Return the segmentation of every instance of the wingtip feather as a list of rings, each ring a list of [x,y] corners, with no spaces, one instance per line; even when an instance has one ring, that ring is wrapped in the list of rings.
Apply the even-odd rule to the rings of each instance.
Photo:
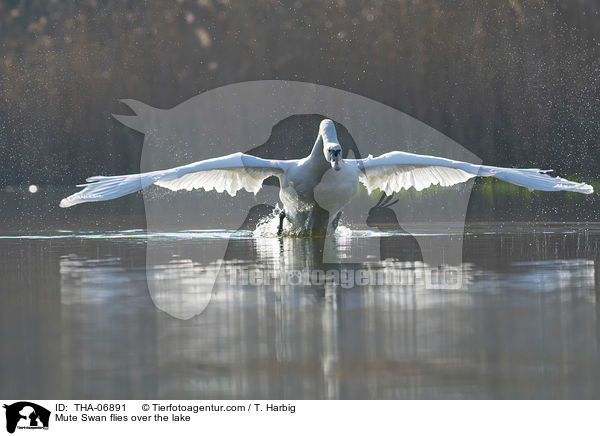
[[[62,199],[59,204],[59,207],[62,208],[67,208],[73,206],[75,203],[70,200],[68,196],[67,198]]]

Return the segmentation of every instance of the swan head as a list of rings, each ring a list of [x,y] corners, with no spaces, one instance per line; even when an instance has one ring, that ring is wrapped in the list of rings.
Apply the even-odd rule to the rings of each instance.
[[[342,149],[339,143],[333,121],[326,119],[320,123],[319,134],[323,141],[323,152],[326,160],[330,163],[332,168],[337,171],[341,170],[342,156]]]

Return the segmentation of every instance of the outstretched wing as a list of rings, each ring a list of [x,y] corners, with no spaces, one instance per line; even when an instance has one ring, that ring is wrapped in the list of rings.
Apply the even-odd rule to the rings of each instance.
[[[529,188],[546,191],[558,191],[565,190],[589,194],[593,193],[593,187],[587,184],[574,182],[562,178],[546,175],[550,170],[508,168],[480,165],[432,156],[394,151],[375,158],[371,157],[355,160],[362,170],[361,181],[365,186],[369,193],[376,189],[380,189],[388,194],[412,187],[419,191],[432,185],[449,186],[464,182],[475,176],[494,177],[510,183]]]
[[[88,178],[86,184],[78,185],[84,189],[60,201],[60,207],[69,207],[79,203],[114,199],[135,192],[153,184],[175,191],[180,190],[204,189],[208,191],[213,189],[219,192],[226,192],[233,196],[241,189],[256,193],[260,190],[263,180],[268,177],[281,175],[290,161],[285,161],[264,159],[241,153],[236,153],[226,156],[200,161],[190,164],[170,169],[130,175],[110,176],[96,176]]]

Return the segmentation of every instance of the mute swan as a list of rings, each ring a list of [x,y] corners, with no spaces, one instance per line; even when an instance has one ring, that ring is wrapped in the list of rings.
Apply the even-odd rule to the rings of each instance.
[[[388,194],[412,187],[419,191],[432,185],[449,186],[466,181],[475,176],[493,177],[524,187],[547,191],[559,191],[563,190],[591,194],[594,189],[589,185],[547,175],[546,170],[532,169],[517,169],[480,165],[432,156],[393,151],[374,158],[370,156],[364,159],[344,159],[333,122],[325,118],[320,124],[318,135],[310,155],[302,159],[284,160],[265,159],[242,153],[237,153],[193,163],[175,168],[130,175],[89,177],[86,184],[77,185],[85,189],[61,200],[60,207],[69,207],[79,203],[114,199],[135,192],[153,184],[175,191],[198,189],[225,191],[234,197],[240,188],[257,194],[264,180],[272,175],[278,177],[280,184],[280,199],[284,205],[283,214],[296,229],[303,229],[311,234],[322,233],[339,217],[339,211],[357,194],[359,182],[363,184],[369,193],[378,189]]]

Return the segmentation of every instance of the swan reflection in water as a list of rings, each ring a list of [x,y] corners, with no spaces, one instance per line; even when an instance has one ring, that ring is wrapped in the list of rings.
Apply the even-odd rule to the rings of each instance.
[[[228,281],[227,272],[257,270],[266,275],[284,270],[397,271],[399,276],[412,272],[414,278],[427,266],[418,261],[381,260],[366,264],[328,265],[313,256],[318,239],[238,236],[237,253],[217,266],[221,273],[205,312],[185,322],[152,308],[148,297],[143,244],[102,247],[110,242],[95,240],[87,255],[71,255],[60,258],[62,338],[65,371],[89,381],[70,384],[71,394],[89,397],[119,393],[130,397],[154,395],[163,398],[518,398],[565,396],[586,397],[597,391],[589,381],[596,373],[598,347],[594,265],[577,247],[593,246],[593,241],[582,242],[578,234],[539,234],[533,236],[476,234],[466,239],[466,261],[459,266],[464,281],[459,289],[429,288],[423,279],[399,285],[353,283],[351,287],[331,282],[289,285],[277,280],[259,284]],[[183,251],[163,265],[173,289],[192,296],[202,284],[194,281],[194,269],[203,267],[191,257],[185,257]],[[211,245],[211,238],[164,239],[164,245],[197,247]],[[555,259],[555,249],[566,243],[562,259]],[[500,254],[495,260],[481,254],[488,249]],[[97,252],[120,253],[99,260]],[[349,238],[348,244],[362,244],[365,238]],[[531,253],[531,246],[546,247],[541,253]],[[127,376],[128,384],[118,382]]]
[[[132,324],[141,322],[150,335],[145,339],[155,351],[155,370],[160,372],[160,396],[231,398],[251,397],[328,398],[381,395],[401,356],[409,349],[413,355],[417,350],[416,337],[407,334],[416,320],[415,315],[434,308],[441,301],[464,308],[471,306],[468,295],[436,292],[428,288],[422,273],[426,269],[422,262],[389,260],[375,262],[371,265],[322,263],[314,253],[322,248],[323,238],[240,238],[236,240],[238,259],[231,255],[219,265],[204,265],[177,254],[154,275],[178,295],[177,304],[186,304],[186,299],[195,299],[206,284],[198,271],[213,267],[220,271],[209,303],[203,313],[185,322],[124,300],[122,288],[131,288],[132,273],[119,258],[108,258],[90,267],[90,260],[76,257],[63,257],[60,261],[62,303],[66,305],[65,322],[85,336],[104,329],[98,310],[111,319],[125,323],[124,332],[130,331]],[[81,347],[75,355],[96,355],[106,339],[68,343],[64,345],[73,353],[73,347]],[[211,244],[210,240],[178,241],[177,245]],[[134,311],[133,316],[124,319],[119,316],[120,311]],[[74,359],[69,365],[87,365]],[[367,370],[372,364],[381,368],[376,371]],[[365,370],[372,376],[363,379],[361,373]],[[463,265],[463,272],[470,275],[469,266]],[[143,275],[143,264],[136,274]]]

